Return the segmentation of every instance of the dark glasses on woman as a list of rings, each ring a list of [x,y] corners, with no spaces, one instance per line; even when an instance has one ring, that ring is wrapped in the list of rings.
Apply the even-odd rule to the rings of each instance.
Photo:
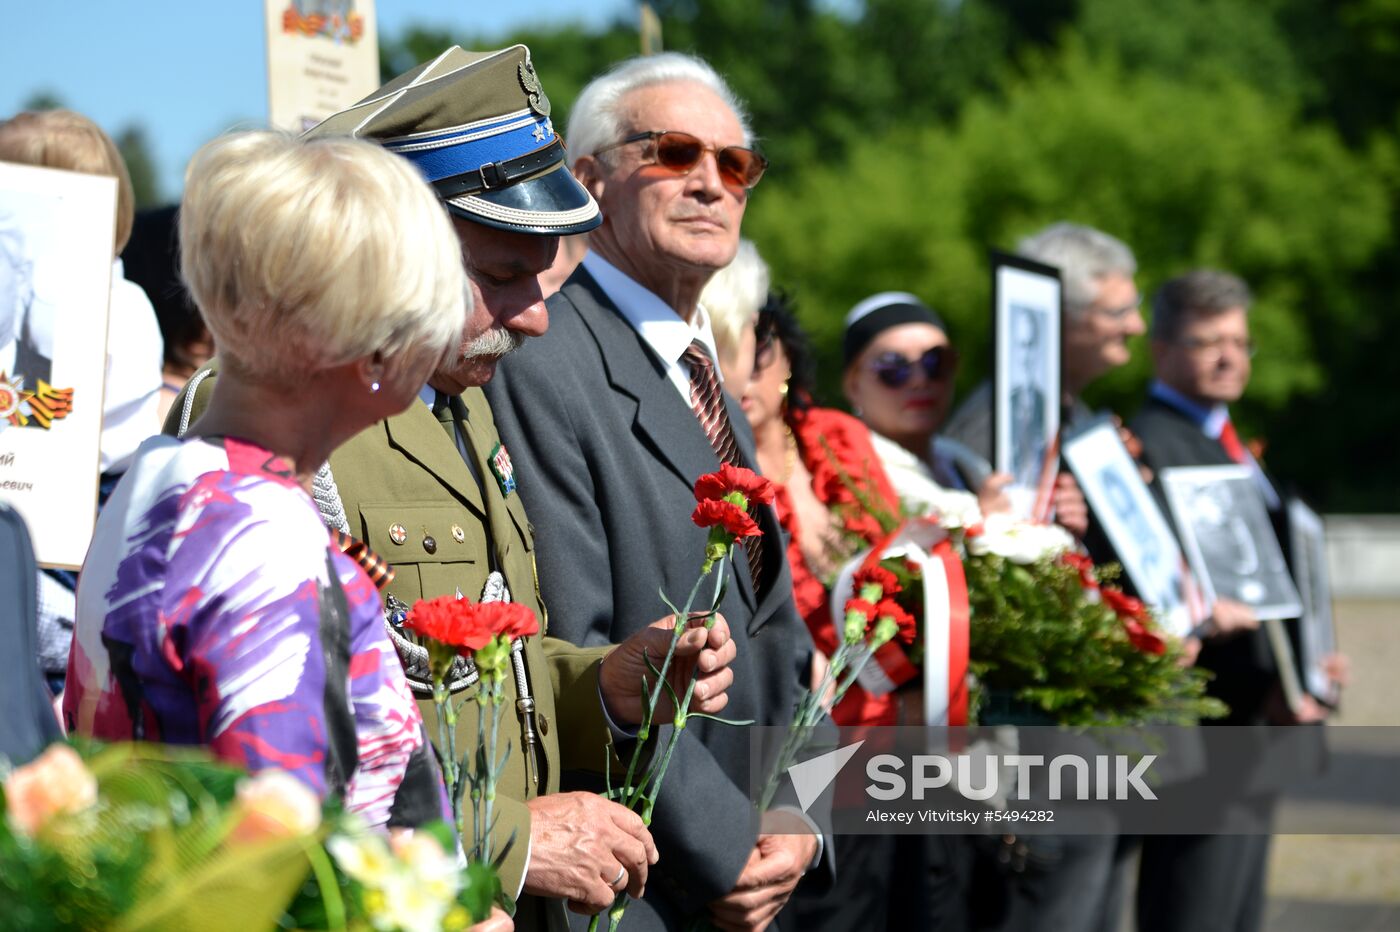
[[[910,359],[897,352],[891,351],[877,356],[870,364],[869,369],[883,385],[895,389],[904,387],[912,379],[916,366],[921,368],[927,381],[935,381],[950,378],[956,367],[958,355],[951,347],[939,346],[929,350],[916,359]]]
[[[752,149],[736,146],[729,146],[717,149],[706,145],[697,137],[681,131],[648,131],[635,134],[596,150],[597,154],[639,141],[650,140],[654,142],[653,153],[656,163],[677,174],[687,174],[695,168],[707,152],[715,154],[720,176],[727,186],[745,190],[753,188],[761,178],[768,164],[764,157]]]

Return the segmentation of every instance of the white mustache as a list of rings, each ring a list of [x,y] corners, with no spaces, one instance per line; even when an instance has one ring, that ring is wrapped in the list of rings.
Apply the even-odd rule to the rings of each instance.
[[[495,327],[473,340],[462,349],[462,360],[487,357],[503,357],[519,348],[523,342],[523,337],[503,328]]]

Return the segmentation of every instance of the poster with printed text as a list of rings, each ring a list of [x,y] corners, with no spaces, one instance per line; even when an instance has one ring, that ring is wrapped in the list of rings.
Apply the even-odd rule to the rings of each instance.
[[[299,133],[361,100],[380,85],[376,21],[373,0],[265,0],[269,94],[269,124],[275,128]]]
[[[55,567],[80,567],[95,525],[99,474],[99,453],[116,206],[116,179],[0,162],[0,499],[12,505],[28,525],[38,562]]]

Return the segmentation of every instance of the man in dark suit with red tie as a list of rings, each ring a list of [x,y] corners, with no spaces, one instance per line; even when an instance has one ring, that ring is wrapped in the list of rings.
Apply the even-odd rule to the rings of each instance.
[[[1228,406],[1242,396],[1251,375],[1254,345],[1249,332],[1250,291],[1240,277],[1202,268],[1164,283],[1154,298],[1151,347],[1156,375],[1147,402],[1130,426],[1142,444],[1141,460],[1155,472],[1172,467],[1238,464],[1247,467],[1258,484],[1282,542],[1284,506],[1279,489],[1241,439],[1230,418]],[[1138,928],[1144,932],[1171,932],[1206,928],[1242,932],[1262,928],[1268,834],[1198,836],[1155,836],[1144,839],[1138,902]],[[1252,609],[1242,603],[1217,599],[1196,664],[1215,673],[1209,691],[1231,707],[1223,725],[1289,724],[1321,720],[1325,714],[1309,696],[1293,711],[1282,701],[1278,669],[1266,635]],[[1272,813],[1272,793],[1263,793],[1242,801],[1267,825]]]
[[[1252,472],[1277,527],[1281,530],[1282,502],[1278,489],[1243,443],[1230,418],[1228,406],[1242,396],[1251,374],[1254,345],[1249,333],[1248,311],[1252,298],[1245,282],[1232,274],[1202,268],[1166,282],[1154,297],[1151,347],[1156,375],[1145,405],[1130,426],[1142,444],[1141,460],[1155,472],[1175,466],[1244,465]],[[1277,673],[1267,641],[1251,608],[1222,598],[1215,607],[1200,662],[1211,670],[1230,670],[1230,678],[1219,677],[1214,686],[1231,709],[1230,722],[1238,725],[1263,721],[1263,703],[1276,682]]]

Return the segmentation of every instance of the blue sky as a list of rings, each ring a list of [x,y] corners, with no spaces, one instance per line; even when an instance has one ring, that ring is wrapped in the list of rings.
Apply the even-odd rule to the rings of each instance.
[[[0,94],[0,114],[11,115],[35,94],[45,90],[96,121],[113,136],[131,122],[143,123],[154,148],[164,193],[172,201],[178,193],[185,163],[202,143],[228,128],[260,126],[266,119],[267,87],[261,0],[138,0],[129,3],[110,0],[16,0],[0,4],[0,60],[4,63]],[[635,0],[378,0],[380,36],[394,36],[416,23],[467,35],[497,34],[516,25],[566,20],[601,25],[635,8]]]

